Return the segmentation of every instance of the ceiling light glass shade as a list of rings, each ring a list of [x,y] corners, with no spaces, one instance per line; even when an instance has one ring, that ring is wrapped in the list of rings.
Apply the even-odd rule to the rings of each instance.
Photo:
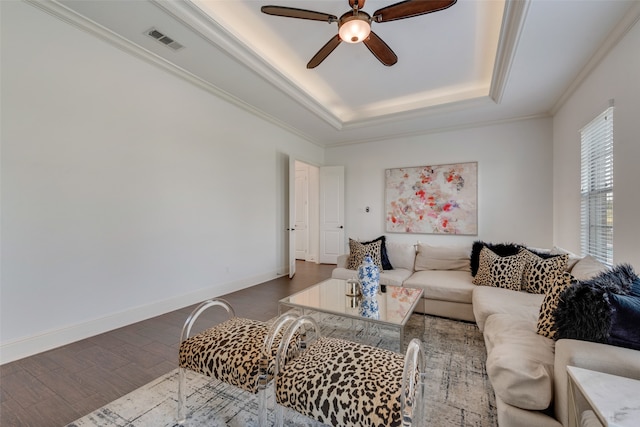
[[[369,22],[366,20],[359,19],[355,16],[354,19],[343,22],[339,29],[339,35],[342,41],[350,43],[357,43],[362,41],[368,37],[370,33],[371,29]]]

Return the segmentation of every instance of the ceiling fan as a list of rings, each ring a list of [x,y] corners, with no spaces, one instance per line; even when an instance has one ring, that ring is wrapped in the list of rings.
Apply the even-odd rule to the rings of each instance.
[[[334,15],[302,9],[288,7],[268,5],[261,8],[262,13],[276,16],[321,21],[331,23],[338,22],[339,32],[322,47],[307,64],[308,69],[316,68],[342,41],[350,43],[356,43],[363,42],[375,57],[384,65],[391,66],[397,62],[397,56],[385,42],[371,30],[371,22],[380,23],[413,17],[446,9],[455,4],[457,0],[408,0],[393,4],[378,10],[371,15],[361,10],[364,6],[365,0],[348,0],[351,9],[339,18]]]

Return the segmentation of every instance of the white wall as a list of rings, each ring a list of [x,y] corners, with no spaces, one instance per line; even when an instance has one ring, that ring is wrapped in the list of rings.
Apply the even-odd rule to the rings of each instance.
[[[640,22],[636,24],[588,77],[555,115],[553,123],[554,143],[554,239],[557,244],[580,254],[580,141],[579,130],[607,107],[610,99],[615,99],[614,124],[614,263],[629,262],[640,272],[640,80]]]
[[[325,159],[327,164],[344,165],[346,172],[346,235],[353,238],[368,239],[387,234],[389,240],[412,242],[420,241],[454,245],[469,243],[477,239],[499,242],[509,241],[525,243],[533,246],[548,247],[552,245],[552,135],[551,118],[541,118],[399,139],[327,149]],[[466,162],[478,161],[478,209],[479,231],[477,236],[452,236],[417,234],[392,234],[385,233],[384,190],[385,169],[391,168]],[[364,212],[369,205],[370,213]]]
[[[1,2],[2,12],[2,171],[2,245],[0,321],[1,358],[4,362],[269,279],[286,272],[285,241],[288,155],[323,164],[323,150],[227,103],[197,87],[22,2]]]

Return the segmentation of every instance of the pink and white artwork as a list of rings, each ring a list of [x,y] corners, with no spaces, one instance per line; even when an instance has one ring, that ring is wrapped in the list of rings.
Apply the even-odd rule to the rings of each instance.
[[[477,235],[477,162],[389,169],[385,170],[385,190],[386,232],[437,234]]]

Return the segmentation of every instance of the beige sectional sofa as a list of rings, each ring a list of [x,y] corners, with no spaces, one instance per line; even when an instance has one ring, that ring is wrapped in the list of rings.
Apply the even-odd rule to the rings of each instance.
[[[476,287],[472,282],[469,264],[469,256],[472,246],[439,247],[426,244],[414,244],[387,242],[386,248],[389,259],[394,269],[381,271],[379,283],[387,285],[405,286],[423,289],[423,301],[415,307],[418,312],[469,321],[475,321],[472,306],[472,291]],[[349,254],[338,256],[337,266],[332,273],[332,278],[345,279],[356,277],[356,271],[347,269],[347,261]]]
[[[487,352],[487,372],[495,392],[499,427],[523,427],[568,426],[568,403],[566,366],[571,365],[593,370],[640,379],[640,351],[590,342],[566,339],[555,341],[537,333],[537,323],[544,295],[474,284],[469,265],[471,245],[450,247],[387,242],[386,247],[388,257],[395,270],[381,271],[381,283],[423,288],[423,303],[416,307],[417,312],[475,322],[484,336]],[[586,258],[582,260],[572,257],[567,268],[576,268],[575,274],[582,280],[600,271],[604,267]],[[337,267],[331,277],[346,279],[356,277],[356,271],[346,269],[347,254],[339,258]]]

